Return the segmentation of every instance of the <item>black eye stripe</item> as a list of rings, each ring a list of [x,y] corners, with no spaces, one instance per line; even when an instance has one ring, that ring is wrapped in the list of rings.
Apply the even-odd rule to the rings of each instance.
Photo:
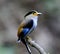
[[[33,13],[33,14],[37,12],[34,11],[30,11],[32,12],[28,12],[24,17],[25,17]]]

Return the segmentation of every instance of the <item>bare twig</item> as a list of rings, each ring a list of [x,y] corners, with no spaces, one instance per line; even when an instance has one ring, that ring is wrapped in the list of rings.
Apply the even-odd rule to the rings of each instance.
[[[40,54],[47,54],[41,46],[36,43],[36,42],[31,39],[27,39],[28,44],[35,48],[39,51]]]

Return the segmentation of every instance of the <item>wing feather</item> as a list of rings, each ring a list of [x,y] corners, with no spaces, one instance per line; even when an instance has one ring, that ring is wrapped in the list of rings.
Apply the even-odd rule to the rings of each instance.
[[[24,21],[19,25],[17,35],[18,37],[19,35],[22,31],[24,26],[25,26],[26,23]]]
[[[18,28],[17,36],[19,37],[23,30],[23,29],[28,28],[30,31],[33,26],[33,20],[29,20],[27,21],[23,21]]]

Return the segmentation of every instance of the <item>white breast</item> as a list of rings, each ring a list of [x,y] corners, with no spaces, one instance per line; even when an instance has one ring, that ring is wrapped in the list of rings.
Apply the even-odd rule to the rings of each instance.
[[[30,15],[26,17],[26,19],[31,20],[32,18],[33,22],[33,28],[36,28],[37,24],[38,16],[36,16]]]
[[[37,25],[37,20],[33,20],[34,23],[33,26],[35,29]]]
[[[33,19],[33,27],[36,28],[37,24],[38,17],[34,18]]]

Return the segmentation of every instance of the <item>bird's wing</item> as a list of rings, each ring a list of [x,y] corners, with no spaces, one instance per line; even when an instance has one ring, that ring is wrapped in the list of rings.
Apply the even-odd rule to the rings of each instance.
[[[25,27],[26,22],[25,21],[21,22],[21,23],[18,28],[17,36],[20,36],[18,35],[22,32],[24,25]]]
[[[17,37],[18,36],[19,36],[22,31],[26,31],[25,32],[28,31],[26,30],[27,28],[29,33],[29,31],[30,31],[33,26],[33,20],[26,20],[28,21],[23,21],[20,25],[18,29]]]

